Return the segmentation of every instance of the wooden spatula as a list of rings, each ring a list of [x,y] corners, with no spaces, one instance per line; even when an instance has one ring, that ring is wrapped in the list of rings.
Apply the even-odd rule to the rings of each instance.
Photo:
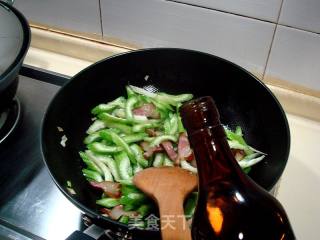
[[[158,205],[160,213],[161,230],[162,240],[191,240],[191,232],[184,216],[183,204],[187,195],[197,187],[197,176],[186,170],[176,167],[161,167],[159,168],[149,168],[137,173],[133,179],[134,184],[141,190],[155,200]]]

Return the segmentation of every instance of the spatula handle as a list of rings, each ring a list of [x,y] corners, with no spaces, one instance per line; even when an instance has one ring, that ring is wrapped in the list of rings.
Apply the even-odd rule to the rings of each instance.
[[[161,230],[162,240],[191,240],[191,232],[187,222],[184,215],[183,202],[184,200],[182,195],[178,196],[173,193],[168,193],[163,195],[159,200],[158,198],[158,203],[160,214]]]

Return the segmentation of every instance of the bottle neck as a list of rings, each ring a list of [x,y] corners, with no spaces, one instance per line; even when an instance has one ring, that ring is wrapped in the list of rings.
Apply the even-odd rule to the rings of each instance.
[[[200,186],[205,186],[213,181],[220,180],[227,177],[236,176],[235,174],[241,175],[241,170],[233,156],[226,139],[226,137],[223,126],[221,124],[218,110],[213,100],[210,96],[202,97],[188,102],[181,106],[180,111],[183,123],[188,133],[189,140],[194,151],[197,164]]]
[[[216,126],[203,128],[192,133],[189,137],[190,142],[195,154],[196,158],[197,165],[200,184],[201,186],[205,187],[216,181],[220,181],[224,179],[229,179],[235,176],[235,172],[238,172],[239,167],[236,162],[228,145],[223,127],[221,124]]]

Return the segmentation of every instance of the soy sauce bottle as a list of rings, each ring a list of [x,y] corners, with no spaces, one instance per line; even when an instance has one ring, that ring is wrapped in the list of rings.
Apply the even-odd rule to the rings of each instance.
[[[192,240],[288,240],[295,239],[294,234],[285,211],[279,202],[275,198],[252,181],[241,169],[234,157],[228,145],[223,127],[220,122],[219,114],[214,102],[211,97],[204,97],[185,103],[180,109],[180,111],[183,123],[187,130],[189,139],[195,155],[198,169],[199,185],[199,191],[198,202],[192,224]]]

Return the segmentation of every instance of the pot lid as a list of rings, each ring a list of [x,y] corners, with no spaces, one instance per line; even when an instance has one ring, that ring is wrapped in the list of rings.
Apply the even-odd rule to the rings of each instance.
[[[0,1],[0,80],[12,70],[15,66],[24,56],[28,47],[30,35],[28,23],[20,13],[12,7]]]

